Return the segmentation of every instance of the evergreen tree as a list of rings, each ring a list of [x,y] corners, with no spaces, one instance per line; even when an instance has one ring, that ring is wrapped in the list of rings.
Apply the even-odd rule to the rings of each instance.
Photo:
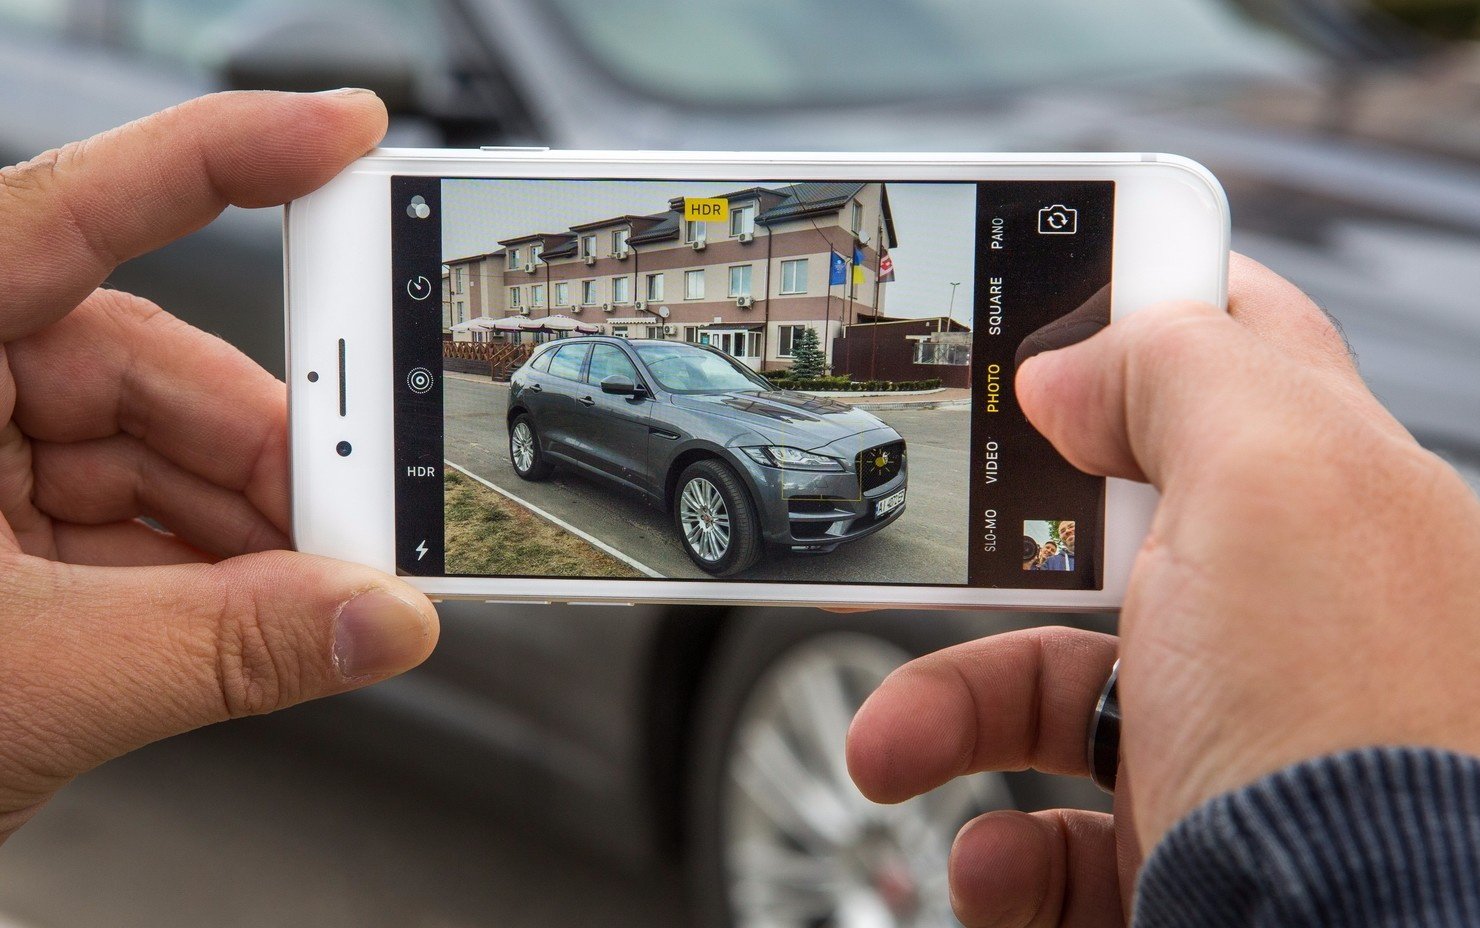
[[[814,329],[809,327],[796,334],[792,348],[793,363],[790,371],[793,378],[808,379],[824,376],[825,358],[818,335]]]

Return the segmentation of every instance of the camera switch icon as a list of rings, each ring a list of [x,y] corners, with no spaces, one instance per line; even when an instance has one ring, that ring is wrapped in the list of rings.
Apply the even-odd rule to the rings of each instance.
[[[1040,209],[1038,215],[1038,233],[1045,235],[1073,235],[1077,233],[1077,210],[1060,204],[1056,204]]]

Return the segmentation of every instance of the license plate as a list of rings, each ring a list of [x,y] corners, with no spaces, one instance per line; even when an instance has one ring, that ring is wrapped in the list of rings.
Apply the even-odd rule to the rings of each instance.
[[[902,489],[881,500],[876,503],[875,513],[876,517],[882,516],[898,508],[904,504],[906,497],[906,489]]]

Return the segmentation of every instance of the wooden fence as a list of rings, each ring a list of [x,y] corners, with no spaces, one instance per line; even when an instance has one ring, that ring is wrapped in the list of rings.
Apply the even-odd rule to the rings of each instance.
[[[443,369],[469,373],[487,374],[495,381],[507,381],[511,373],[528,359],[534,346],[525,344],[513,344],[494,342],[467,342],[443,341]]]

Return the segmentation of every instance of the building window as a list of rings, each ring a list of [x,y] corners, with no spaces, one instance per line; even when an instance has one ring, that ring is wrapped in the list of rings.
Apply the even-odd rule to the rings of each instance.
[[[630,229],[619,229],[612,232],[612,245],[614,254],[619,254],[628,251],[628,243],[630,236]]]
[[[738,331],[718,331],[705,333],[701,336],[702,342],[716,348],[736,358],[754,358],[759,356],[760,335],[758,332]]]
[[[808,259],[785,260],[781,264],[781,283],[780,294],[802,294],[807,291]]]
[[[685,243],[692,243],[706,240],[707,236],[707,223],[702,221],[685,220],[684,225],[685,234],[684,239]]]
[[[510,270],[519,267],[521,251],[519,248],[510,248],[507,253],[507,265]]]
[[[746,297],[751,295],[752,265],[740,265],[729,267],[729,297]]]
[[[783,325],[778,327],[777,356],[784,358],[792,357],[794,344],[800,333],[810,327],[802,325]]]
[[[661,273],[646,274],[645,299],[649,301],[660,301],[664,299],[664,275]]]
[[[685,300],[703,300],[705,295],[705,276],[703,270],[690,270],[685,272],[684,278],[685,282]]]
[[[583,258],[586,257],[595,256],[597,237],[595,234],[590,234],[581,237],[581,254]]]
[[[614,325],[612,328],[612,335],[615,337],[626,338],[628,335],[628,327],[625,325]]]
[[[693,344],[701,343],[702,339],[700,326],[691,325],[683,327],[683,335],[684,341]]]
[[[861,232],[863,224],[863,206],[857,202],[853,202],[852,206],[850,228],[855,235]]]
[[[632,278],[623,276],[612,279],[612,301],[615,303],[627,303],[631,302],[631,290]]]
[[[730,233],[732,237],[749,234],[754,235],[756,207],[753,203],[748,205],[732,208],[730,218]]]
[[[531,285],[531,304],[534,306],[543,306],[545,303],[545,286],[542,284]]]
[[[517,287],[510,288],[510,306],[516,308],[521,306],[521,288]]]
[[[569,305],[569,284],[564,282],[554,284],[555,304],[561,306]]]
[[[582,305],[595,305],[598,301],[598,282],[594,280],[582,281]]]
[[[460,265],[453,268],[453,289],[455,293],[464,293],[466,284],[466,266]]]
[[[531,263],[536,264],[542,263],[543,244],[535,244],[531,246],[530,255]]]

